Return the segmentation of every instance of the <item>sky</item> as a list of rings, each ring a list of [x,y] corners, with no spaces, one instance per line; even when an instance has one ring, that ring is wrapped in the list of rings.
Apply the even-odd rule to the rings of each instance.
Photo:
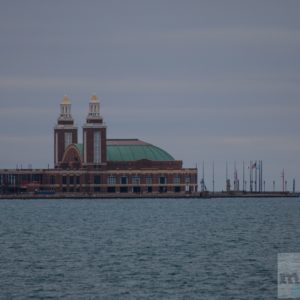
[[[200,180],[204,160],[206,188],[212,190],[212,161],[215,166],[215,188],[221,190],[225,188],[225,166],[227,161],[229,174],[232,180],[236,162],[239,178],[242,179],[242,162],[245,161],[246,181],[249,177],[247,169],[250,160],[263,160],[266,189],[271,190],[275,181],[277,190],[281,189],[281,174],[284,167],[288,188],[292,189],[292,180],[296,178],[296,189],[300,191],[300,17],[300,1],[254,0],[249,1],[153,0],[89,0],[85,1],[71,0],[52,1],[48,0],[0,0],[0,168],[26,167],[30,164],[34,168],[53,167],[53,130],[59,114],[59,105],[64,95],[68,95],[72,103],[72,114],[79,129],[79,138],[87,115],[89,98],[95,93],[100,99],[102,115],[108,127],[108,138],[138,138],[163,148],[178,160],[183,160],[185,168],[198,166]]]

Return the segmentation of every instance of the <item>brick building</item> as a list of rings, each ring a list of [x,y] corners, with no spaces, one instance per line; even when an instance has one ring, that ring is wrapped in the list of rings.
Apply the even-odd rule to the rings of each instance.
[[[106,126],[100,113],[100,104],[96,96],[92,96],[89,103],[89,112],[85,123],[82,128],[83,132],[83,143],[78,143],[78,129],[75,125],[71,113],[71,104],[69,98],[65,96],[60,105],[60,114],[54,129],[54,169],[0,169],[0,187],[1,193],[64,193],[80,195],[91,194],[95,195],[116,194],[143,194],[152,195],[165,193],[172,194],[178,194],[193,193],[197,191],[197,168],[182,168],[182,161],[174,159],[169,153],[158,147],[137,139],[107,139],[106,132]]]

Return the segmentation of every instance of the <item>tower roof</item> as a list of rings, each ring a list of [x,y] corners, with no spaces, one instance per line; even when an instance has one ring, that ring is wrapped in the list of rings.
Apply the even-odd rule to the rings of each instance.
[[[71,113],[71,102],[69,97],[65,95],[62,100],[60,104],[60,114],[58,120],[58,124],[63,125],[73,125],[74,122]]]
[[[100,114],[100,103],[97,96],[96,95],[92,95],[90,99],[89,106],[89,110],[87,118],[87,123],[93,124],[94,123],[103,123],[103,120]]]
[[[64,104],[70,104],[70,99],[66,94],[63,98],[61,103]]]
[[[90,101],[93,102],[98,102],[98,98],[95,94],[91,96]]]

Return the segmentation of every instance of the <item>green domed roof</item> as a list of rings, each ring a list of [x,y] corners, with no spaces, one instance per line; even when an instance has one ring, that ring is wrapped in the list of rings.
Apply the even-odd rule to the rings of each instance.
[[[174,161],[174,158],[168,153],[162,149],[155,146],[136,139],[121,139],[117,140],[107,140],[107,161],[133,161],[145,159],[155,161]]]
[[[107,142],[107,161],[135,161],[144,159],[154,161],[174,161],[174,158],[167,152],[160,148],[137,139],[108,139]],[[83,160],[83,144],[71,144],[76,148],[80,154],[80,155]]]

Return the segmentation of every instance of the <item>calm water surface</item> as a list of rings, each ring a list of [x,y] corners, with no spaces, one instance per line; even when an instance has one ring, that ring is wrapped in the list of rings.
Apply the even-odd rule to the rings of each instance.
[[[277,252],[300,252],[300,198],[292,199],[164,199],[114,200],[12,200],[0,201],[0,299],[277,299]]]

